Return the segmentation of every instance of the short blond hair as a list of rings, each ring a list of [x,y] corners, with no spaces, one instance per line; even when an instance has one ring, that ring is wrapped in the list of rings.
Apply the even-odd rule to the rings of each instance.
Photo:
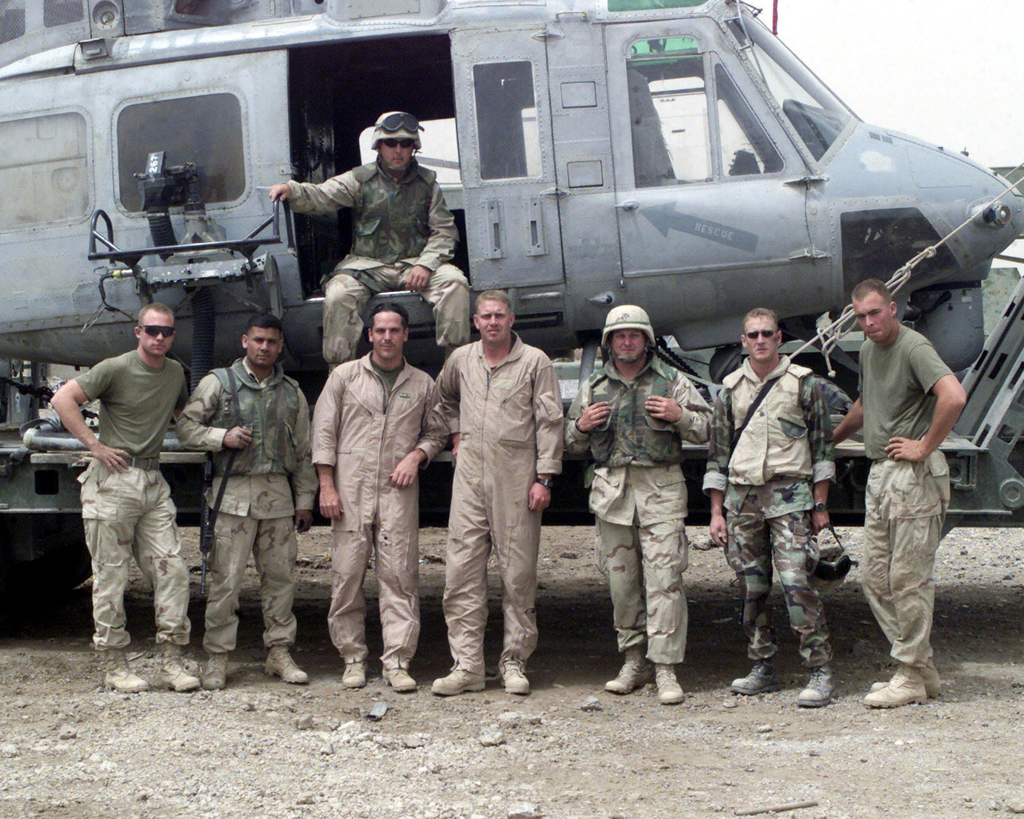
[[[758,307],[751,310],[744,316],[743,322],[744,328],[748,320],[761,318],[771,321],[776,330],[778,330],[778,319],[776,313],[770,309],[762,307]]]
[[[511,299],[506,291],[494,289],[480,293],[477,297],[475,304],[478,306],[482,301],[491,300],[503,303],[508,309],[510,313],[514,312]]]
[[[146,314],[151,312],[160,314],[174,321],[175,315],[172,309],[163,303],[153,302],[142,307],[138,314],[137,322],[140,327],[143,323],[143,319]]]

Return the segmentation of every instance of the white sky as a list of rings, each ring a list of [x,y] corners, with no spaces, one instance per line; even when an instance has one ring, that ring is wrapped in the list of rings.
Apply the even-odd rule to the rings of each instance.
[[[1024,0],[779,0],[778,36],[864,121],[901,131],[957,151],[966,148],[973,159],[989,166],[1015,166],[1024,161],[1024,107],[1020,79],[1024,58],[1019,39],[1024,32]],[[762,9],[761,20],[771,27],[772,0],[753,0]]]

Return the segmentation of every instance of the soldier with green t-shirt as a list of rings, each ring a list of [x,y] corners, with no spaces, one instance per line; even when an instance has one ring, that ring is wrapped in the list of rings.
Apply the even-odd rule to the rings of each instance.
[[[132,556],[153,586],[157,642],[163,652],[162,682],[178,692],[198,689],[201,680],[186,671],[181,662],[181,648],[189,643],[190,623],[187,614],[189,598],[188,572],[180,553],[175,510],[167,483],[158,469],[162,442],[172,417],[183,407],[189,395],[182,366],[166,357],[175,335],[173,311],[158,302],[141,309],[134,332],[139,344],[136,350],[103,361],[60,388],[50,401],[68,430],[87,446],[94,458],[79,480],[86,541],[92,558],[93,586],[94,646],[106,659],[105,685],[120,691],[133,692],[148,690],[148,683],[131,671],[124,651],[129,643],[123,599]],[[87,427],[80,406],[99,399],[99,438]]]
[[[901,325],[889,290],[883,282],[871,278],[860,283],[851,293],[856,320],[867,338],[861,350],[861,394],[833,435],[837,444],[862,428],[866,456],[871,462],[865,501],[865,548],[862,585],[869,604],[891,646],[891,656],[901,664],[889,683],[876,683],[863,702],[870,707],[896,707],[939,695],[940,683],[930,643],[934,606],[933,562],[950,496],[948,466],[938,447],[952,429],[966,401],[964,389],[924,336]]]

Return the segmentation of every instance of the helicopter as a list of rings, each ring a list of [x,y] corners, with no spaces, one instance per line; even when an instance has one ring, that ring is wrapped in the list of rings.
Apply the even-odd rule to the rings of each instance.
[[[176,353],[192,357],[193,377],[234,357],[247,314],[268,308],[285,320],[287,370],[322,380],[322,278],[351,246],[348,212],[325,218],[273,213],[265,190],[289,178],[316,183],[369,160],[368,133],[381,109],[414,110],[425,130],[421,163],[435,170],[464,238],[455,259],[477,292],[497,287],[510,291],[520,334],[553,354],[583,347],[592,362],[607,311],[622,302],[645,305],[658,332],[672,335],[682,349],[717,348],[708,368],[713,381],[735,363],[736,328],[747,309],[770,303],[793,338],[810,338],[819,315],[840,309],[858,281],[890,271],[967,220],[969,224],[917,269],[901,301],[953,370],[970,365],[984,346],[980,288],[995,257],[1024,227],[1024,198],[999,177],[962,154],[862,121],[757,18],[755,8],[731,0],[274,0],[0,0],[0,178],[16,195],[0,200],[0,253],[6,297],[0,312],[0,357],[87,366],[124,349],[137,308],[156,298],[179,312]],[[411,307],[410,360],[439,365],[428,306],[412,292],[386,295]]]

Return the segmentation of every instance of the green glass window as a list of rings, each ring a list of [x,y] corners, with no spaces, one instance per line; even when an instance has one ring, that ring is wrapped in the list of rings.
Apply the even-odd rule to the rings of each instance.
[[[678,8],[689,8],[703,5],[708,0],[609,0],[607,9],[611,12],[634,12]]]

